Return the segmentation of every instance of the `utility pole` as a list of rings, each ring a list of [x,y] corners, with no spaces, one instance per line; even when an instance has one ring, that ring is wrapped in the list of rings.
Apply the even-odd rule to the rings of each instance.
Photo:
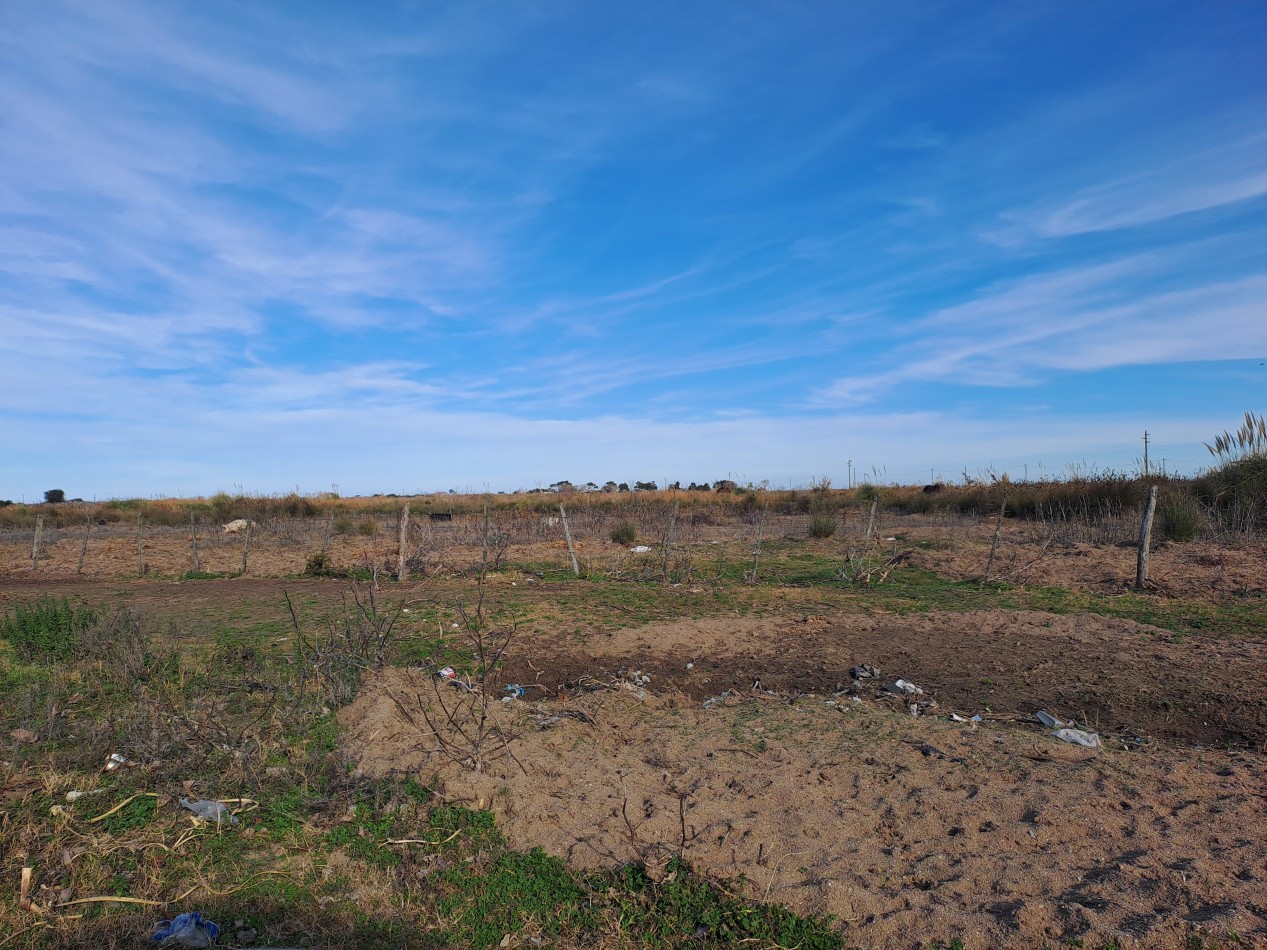
[[[848,470],[847,468],[847,488],[853,488],[853,467],[852,458],[847,461]]]
[[[1148,478],[1150,473],[1149,464],[1149,435],[1147,431],[1145,431],[1143,440],[1144,444],[1143,469],[1144,478]]]

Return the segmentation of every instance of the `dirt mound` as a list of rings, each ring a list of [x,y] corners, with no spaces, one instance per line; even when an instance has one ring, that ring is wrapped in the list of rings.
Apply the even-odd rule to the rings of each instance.
[[[438,775],[449,799],[490,807],[516,847],[540,846],[580,867],[643,860],[654,871],[677,852],[708,874],[737,880],[747,895],[839,917],[847,944],[902,947],[959,939],[965,947],[1037,946],[1049,941],[1115,941],[1120,946],[1179,947],[1198,929],[1267,943],[1267,909],[1263,902],[1267,806],[1261,783],[1263,758],[1253,753],[1159,747],[1127,753],[1117,744],[1096,751],[1062,744],[1036,724],[991,720],[977,727],[932,716],[910,717],[902,701],[806,695],[794,700],[746,690],[704,710],[695,694],[630,683],[497,706],[497,713],[518,735],[513,752],[476,775],[424,750],[428,745],[388,696],[429,693],[405,671],[391,670],[342,715],[365,769]],[[662,635],[665,650],[685,633],[646,628],[639,636]]]

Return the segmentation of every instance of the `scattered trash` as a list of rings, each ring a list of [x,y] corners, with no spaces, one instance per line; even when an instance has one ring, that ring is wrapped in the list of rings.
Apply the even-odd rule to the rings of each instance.
[[[452,680],[457,680],[457,675],[455,669],[451,666],[447,666],[439,670],[437,674],[440,678]]]
[[[685,667],[686,671],[690,671],[694,669],[694,662],[688,662]]]
[[[111,771],[116,770],[130,764],[129,760],[123,754],[115,752],[111,754],[106,761],[104,768],[105,771]]]
[[[922,695],[924,691],[917,686],[903,679],[898,679],[892,686],[886,687],[892,692],[900,694],[913,695]]]
[[[185,808],[193,812],[196,818],[205,821],[219,824],[224,823],[235,825],[239,824],[239,819],[233,815],[227,805],[219,801],[211,800],[197,800],[181,797],[178,802]]]
[[[709,709],[721,704],[728,698],[734,695],[733,691],[727,690],[718,696],[707,699],[702,705],[702,709]]]
[[[984,721],[979,713],[969,718],[966,718],[952,712],[949,717],[952,721],[962,723],[970,722],[976,724],[980,723]]]
[[[169,921],[165,920],[159,923],[151,938],[156,943],[198,948],[208,947],[219,934],[218,924],[204,918],[200,912],[194,911],[181,914]]]
[[[850,671],[850,675],[856,680],[878,678],[882,675],[880,670],[868,664],[862,664],[854,666]]]
[[[1074,728],[1062,728],[1052,733],[1053,736],[1063,741],[1091,748],[1099,748],[1102,744],[1098,734],[1089,732]]]
[[[561,710],[556,714],[543,717],[537,719],[538,727],[543,731],[550,728],[565,719],[571,719],[589,725],[595,725],[594,720],[587,714],[580,710]]]
[[[913,703],[909,705],[909,710],[912,717],[917,717],[921,714],[919,705],[917,703]]]
[[[504,701],[525,696],[525,691],[523,687],[517,684],[508,684],[502,690],[511,694],[510,696],[504,697]]]
[[[96,789],[86,790],[82,791],[78,790],[73,790],[66,793],[65,799],[68,803],[72,803],[82,797],[103,793],[104,789],[98,788]]]
[[[886,542],[896,542],[897,538],[892,536],[884,538]]]
[[[651,552],[652,548],[650,546],[642,545],[638,545],[629,549],[633,553],[647,553]]]
[[[39,739],[38,734],[30,730],[23,728],[15,728],[10,733],[11,738],[20,743],[34,743]]]
[[[1037,719],[1049,728],[1058,729],[1068,725],[1065,722],[1051,715],[1045,711],[1040,710],[1035,714]]]

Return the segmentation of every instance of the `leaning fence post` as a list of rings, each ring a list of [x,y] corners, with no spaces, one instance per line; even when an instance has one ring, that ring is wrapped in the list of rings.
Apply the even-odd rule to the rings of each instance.
[[[400,518],[399,533],[398,568],[397,574],[398,580],[404,582],[407,578],[407,536],[409,521],[410,507],[407,502],[402,509]]]
[[[1148,579],[1148,566],[1152,526],[1155,510],[1157,491],[1157,485],[1152,485],[1150,490],[1141,525],[1137,557],[1137,575],[1135,587],[1138,591],[1144,589]]]
[[[89,535],[93,518],[91,514],[86,517],[85,529],[80,550],[77,568],[77,574],[82,574],[85,559],[88,545]]]
[[[982,586],[989,582],[993,563],[1000,540],[1003,521],[1006,510],[1007,496],[1005,495],[1002,502],[996,523],[996,528],[991,547],[986,569],[981,582]]]
[[[864,538],[864,544],[869,544],[873,533],[876,513],[878,504],[878,496],[872,500],[868,522]]]
[[[573,542],[564,506],[560,503],[559,508],[561,515],[561,519],[573,570],[575,576],[580,577],[580,571],[574,549]]]
[[[39,557],[43,530],[43,515],[37,515],[33,538],[32,549],[32,564],[31,568],[32,572],[36,571]]]

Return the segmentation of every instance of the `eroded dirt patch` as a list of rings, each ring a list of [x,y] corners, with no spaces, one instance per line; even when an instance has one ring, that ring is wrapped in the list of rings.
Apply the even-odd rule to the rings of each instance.
[[[652,677],[654,689],[679,691],[697,702],[730,690],[750,691],[755,683],[785,695],[834,692],[850,685],[849,669],[862,662],[879,667],[891,683],[898,676],[917,683],[948,710],[1026,715],[1043,708],[1117,735],[1264,750],[1267,739],[1267,649],[1259,637],[1175,642],[1170,632],[1119,618],[995,610],[939,612],[902,616],[792,615],[774,619],[721,619],[660,624],[590,636],[582,646],[566,639],[528,638],[519,641],[497,683],[538,683],[558,692],[585,676],[610,678],[635,670]]]

